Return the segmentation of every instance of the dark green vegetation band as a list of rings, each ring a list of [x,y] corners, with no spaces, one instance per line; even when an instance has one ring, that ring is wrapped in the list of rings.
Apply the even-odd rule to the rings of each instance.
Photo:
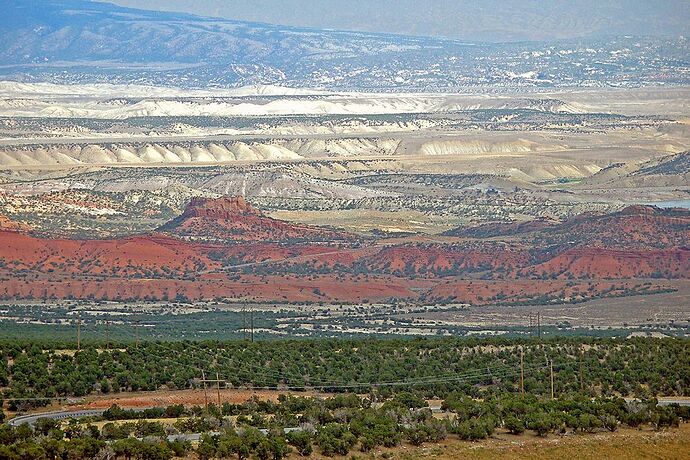
[[[192,342],[90,343],[77,352],[76,344],[14,341],[0,342],[0,384],[11,408],[29,409],[47,404],[51,399],[114,392],[199,388],[201,375],[219,375],[223,385],[232,388],[258,388],[366,393],[375,390],[383,395],[413,390],[424,396],[444,398],[454,390],[476,398],[501,393],[519,391],[521,351],[523,356],[524,387],[527,394],[550,395],[550,365],[554,370],[554,390],[557,396],[578,391],[593,395],[648,396],[690,396],[690,339],[612,339],[554,338],[546,340],[486,339],[346,340],[294,340],[278,342]]]

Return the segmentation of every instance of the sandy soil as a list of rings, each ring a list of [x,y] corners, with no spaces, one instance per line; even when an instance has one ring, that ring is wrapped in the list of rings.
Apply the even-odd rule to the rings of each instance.
[[[174,404],[195,405],[205,405],[206,398],[204,389],[197,390],[183,390],[128,393],[91,398],[85,403],[77,406],[81,409],[94,409],[107,408],[114,404],[128,408],[143,408],[155,406],[165,406]],[[240,404],[252,398],[277,401],[279,394],[293,394],[303,396],[316,396],[316,392],[299,392],[264,390],[221,389],[220,394],[221,404],[227,402],[233,404]],[[209,386],[207,393],[209,403],[218,403],[218,390]]]
[[[380,449],[368,454],[357,453],[358,458],[411,460],[426,459],[446,460],[455,459],[497,459],[516,460],[529,459],[552,460],[575,459],[583,460],[620,459],[653,459],[676,460],[687,459],[690,451],[690,424],[685,423],[678,429],[658,432],[646,430],[622,429],[615,433],[603,433],[563,436],[551,435],[543,439],[529,433],[519,436],[515,436],[505,433],[497,433],[493,438],[478,442],[459,441],[454,436],[440,444],[430,444],[419,447],[406,445],[393,449]],[[321,460],[328,458],[317,454],[310,458]],[[357,458],[352,455],[345,457],[334,458]],[[292,459],[301,458],[293,454]]]

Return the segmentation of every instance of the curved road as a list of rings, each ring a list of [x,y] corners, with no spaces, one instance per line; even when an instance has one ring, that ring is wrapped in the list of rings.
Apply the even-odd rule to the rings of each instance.
[[[45,418],[56,420],[78,419],[87,417],[100,416],[104,413],[106,409],[95,409],[91,410],[67,411],[59,411],[40,413],[15,417],[7,422],[10,426],[17,427],[23,424],[34,425],[38,419]],[[202,436],[201,432],[192,434],[177,434],[168,436],[168,441],[198,441]],[[658,406],[667,406],[673,404],[677,404],[683,406],[690,406],[690,399],[665,398],[658,401]],[[296,431],[300,431],[301,427],[288,427],[284,429],[285,433]],[[431,406],[432,412],[441,412],[441,406],[435,407]],[[134,409],[127,409],[137,412],[141,412],[149,408],[136,408]],[[258,430],[266,436],[269,430],[264,429]],[[208,434],[215,435],[220,434],[220,432],[212,432]]]
[[[106,409],[95,409],[91,410],[67,411],[59,411],[40,413],[15,417],[8,422],[9,426],[17,427],[24,424],[33,425],[41,418],[46,418],[56,420],[76,419],[96,416],[100,416],[104,413]],[[201,433],[194,433],[192,434],[178,434],[170,435],[166,438],[171,442],[176,441],[188,441],[192,442],[199,441],[202,435]],[[300,431],[301,427],[288,427],[284,429],[285,433]],[[136,408],[134,409],[126,409],[138,412],[142,412],[148,408]],[[266,436],[269,430],[264,429],[258,430]],[[210,432],[209,435],[217,435],[221,432]]]
[[[105,411],[105,409],[99,409],[95,410],[65,411],[47,412],[21,416],[18,416],[8,421],[9,426],[17,427],[23,424],[34,425],[38,419],[45,418],[56,420],[64,420],[72,418],[82,418],[96,416],[101,416]]]

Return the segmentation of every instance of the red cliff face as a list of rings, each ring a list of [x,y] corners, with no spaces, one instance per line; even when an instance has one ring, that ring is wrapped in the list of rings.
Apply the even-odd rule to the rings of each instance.
[[[603,216],[585,215],[561,224],[553,224],[507,241],[469,241],[449,239],[445,242],[374,244],[363,239],[356,245],[347,244],[350,235],[331,229],[291,223],[267,217],[240,198],[224,198],[216,200],[198,199],[191,202],[184,213],[161,229],[161,233],[110,240],[74,240],[39,238],[20,232],[23,226],[0,216],[0,298],[23,298],[172,299],[179,294],[191,299],[223,297],[272,301],[350,301],[415,298],[428,291],[430,300],[453,298],[466,303],[523,302],[544,295],[555,298],[577,298],[596,293],[609,294],[614,278],[622,296],[635,287],[636,279],[657,278],[690,279],[689,211],[638,207]],[[237,272],[223,273],[221,267],[245,265],[241,279],[234,278]]]
[[[563,244],[624,250],[643,250],[649,248],[659,249],[685,246],[690,244],[690,211],[683,209],[663,209],[653,206],[633,205],[615,213],[602,215],[587,213],[573,217],[561,223],[541,219],[522,223],[489,223],[470,228],[458,228],[445,233],[449,236],[478,238],[476,239],[514,236],[529,241],[537,247],[542,247]]]
[[[387,273],[403,273],[407,275],[435,273],[452,273],[460,271],[504,270],[523,266],[529,263],[529,255],[527,251],[506,246],[498,246],[487,244],[469,248],[436,245],[426,246],[404,245],[386,247],[376,254],[363,259],[369,268]]]
[[[558,225],[558,222],[545,219],[539,219],[525,222],[505,223],[490,223],[479,225],[475,227],[465,228],[461,227],[445,232],[445,235],[461,237],[482,238],[489,238],[501,236],[509,236],[541,231]]]
[[[535,275],[545,274],[561,278],[569,277],[598,279],[603,278],[647,278],[652,277],[675,278],[687,278],[690,273],[690,250],[682,248],[674,248],[657,250],[633,251],[624,251],[599,248],[578,248],[566,251],[543,263],[526,269]]]
[[[213,200],[212,199],[194,198],[189,204],[181,217],[184,218],[193,218],[193,217],[210,219],[225,220],[231,220],[240,216],[262,216],[261,211],[249,205],[243,197],[239,196],[235,197],[226,197]]]

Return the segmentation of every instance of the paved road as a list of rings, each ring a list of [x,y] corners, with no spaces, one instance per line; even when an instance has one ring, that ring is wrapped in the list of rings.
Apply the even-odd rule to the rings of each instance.
[[[105,411],[105,409],[95,409],[93,410],[67,411],[60,411],[41,413],[16,417],[12,419],[8,422],[10,426],[17,427],[23,424],[34,425],[38,419],[45,418],[56,420],[76,419],[97,416],[101,416]],[[202,435],[201,433],[195,433],[191,434],[181,434],[169,435],[167,439],[172,442],[177,440],[182,441],[188,441],[192,442],[199,441]],[[286,427],[283,432],[287,433],[301,430],[301,427]],[[127,409],[139,412],[146,410],[146,408],[137,408],[135,409]],[[266,436],[269,431],[265,429],[258,430]],[[210,432],[209,435],[217,435],[221,432]]]
[[[95,410],[67,411],[48,412],[15,417],[8,422],[12,427],[17,427],[24,424],[34,425],[39,418],[47,418],[57,420],[64,420],[72,418],[78,419],[87,417],[100,416],[105,412],[105,408]],[[676,404],[683,406],[690,406],[690,399],[663,398],[658,401],[658,406],[666,406]],[[202,434],[180,434],[178,435],[172,435],[168,437],[169,441],[178,440],[198,441]],[[430,406],[433,413],[441,412],[441,406]],[[287,427],[284,432],[298,431],[302,428],[296,427]],[[146,410],[146,408],[137,408],[135,409],[127,409],[139,412]],[[261,430],[261,432],[267,434],[268,430]],[[209,433],[213,435],[219,433]]]
[[[57,420],[63,420],[73,418],[82,418],[102,415],[106,411],[102,408],[97,410],[66,411],[49,412],[15,417],[8,422],[10,426],[17,427],[24,424],[34,425],[39,418],[47,418]]]
[[[659,399],[658,404],[660,406],[666,406],[674,404],[677,404],[681,406],[690,406],[690,399],[679,399],[669,398]]]
[[[106,409],[87,409],[89,410],[65,411],[58,411],[32,414],[16,417],[8,421],[9,425],[16,427],[25,424],[34,425],[39,418],[47,418],[55,420],[64,420],[73,418],[76,419],[96,416],[100,416],[104,413]],[[133,408],[128,410],[138,412],[142,412],[148,408]]]

